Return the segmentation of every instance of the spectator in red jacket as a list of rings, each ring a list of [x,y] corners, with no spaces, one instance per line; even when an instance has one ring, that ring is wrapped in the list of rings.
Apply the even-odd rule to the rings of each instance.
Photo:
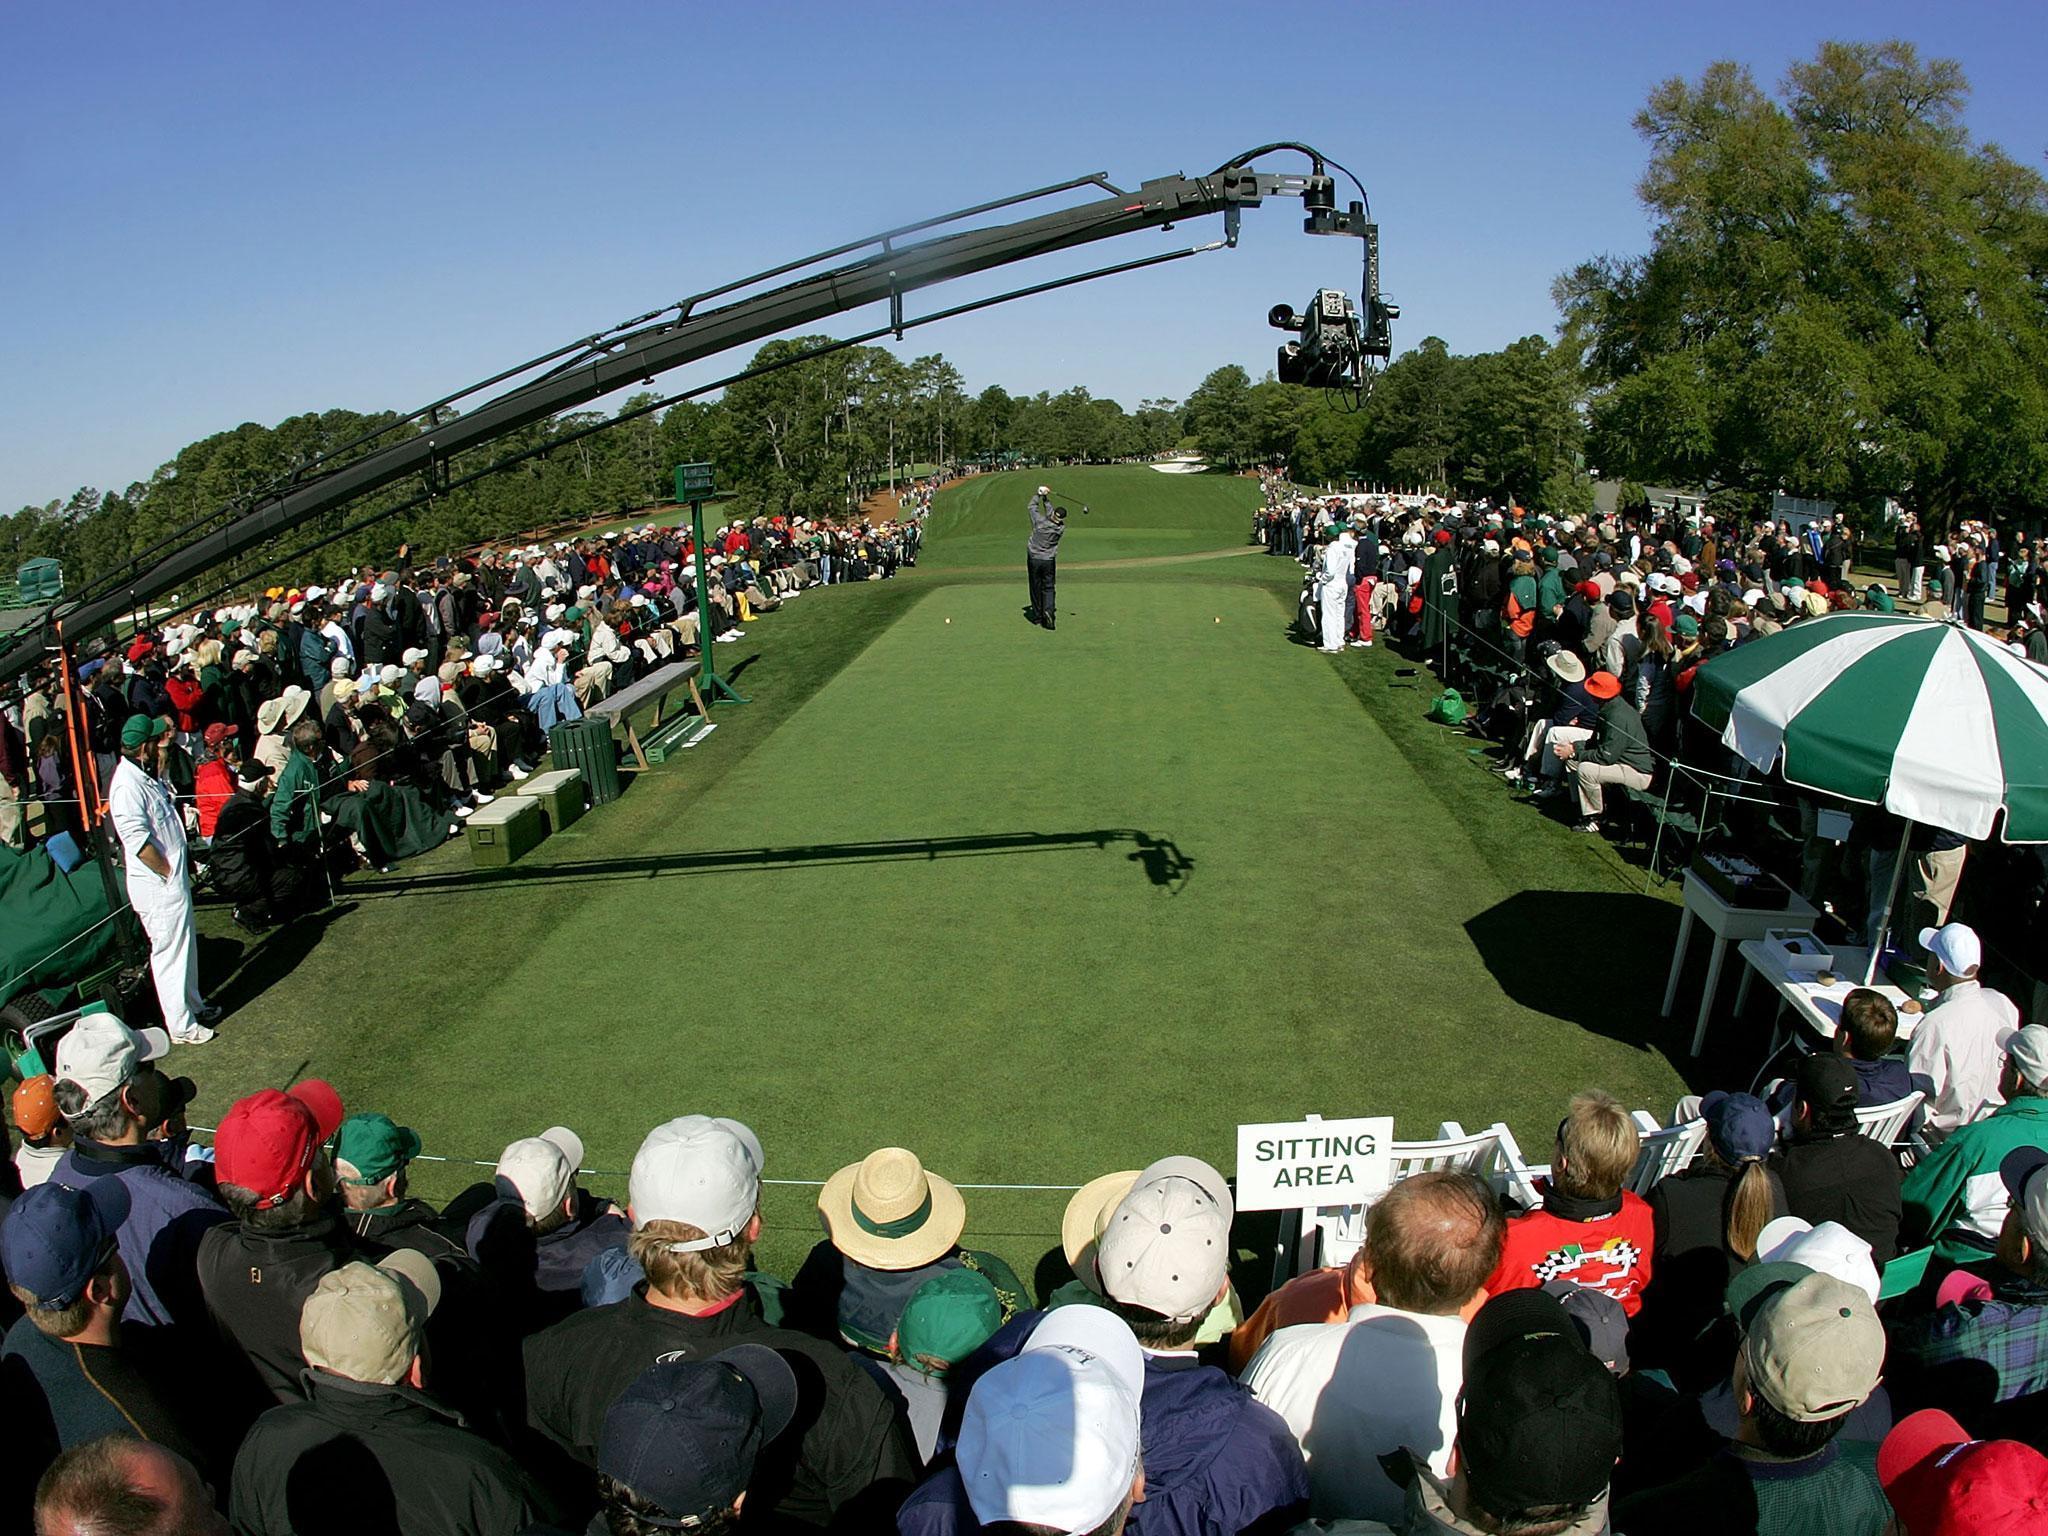
[[[1612,1096],[1593,1089],[1575,1096],[1559,1128],[1551,1174],[1543,1184],[1543,1205],[1509,1219],[1501,1260],[1485,1287],[1490,1295],[1564,1280],[1612,1296],[1633,1318],[1650,1277],[1654,1232],[1649,1204],[1624,1186],[1640,1154],[1640,1136],[1626,1111]]]
[[[195,772],[195,801],[200,834],[209,841],[214,838],[221,811],[236,791],[236,770],[241,757],[235,739],[238,733],[237,726],[216,721],[205,728],[203,737],[206,753]]]

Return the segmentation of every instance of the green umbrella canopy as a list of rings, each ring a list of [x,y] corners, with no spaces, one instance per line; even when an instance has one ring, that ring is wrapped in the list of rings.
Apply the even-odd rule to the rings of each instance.
[[[2010,843],[2048,842],[2048,671],[2016,655],[2004,643],[1952,622],[1866,612],[1837,614],[1800,622],[1717,656],[1700,668],[1693,687],[1693,713],[1731,749],[1763,773],[1781,765],[1785,779],[1796,786],[1882,807],[1903,818],[1977,839],[1990,837],[2004,811],[2003,840]]]

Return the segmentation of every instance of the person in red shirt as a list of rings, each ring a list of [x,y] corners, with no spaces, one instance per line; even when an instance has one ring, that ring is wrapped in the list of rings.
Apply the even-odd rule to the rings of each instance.
[[[1626,1111],[1611,1095],[1595,1090],[1575,1095],[1559,1128],[1551,1174],[1541,1182],[1543,1205],[1508,1220],[1501,1262],[1485,1286],[1489,1296],[1560,1280],[1598,1291],[1621,1303],[1630,1318],[1637,1314],[1650,1274],[1655,1229],[1649,1204],[1624,1186],[1640,1154],[1640,1136]]]
[[[234,741],[239,729],[231,724],[216,722],[204,728],[206,755],[195,771],[195,802],[200,835],[210,841],[214,837],[221,810],[236,791],[236,767],[241,757]]]

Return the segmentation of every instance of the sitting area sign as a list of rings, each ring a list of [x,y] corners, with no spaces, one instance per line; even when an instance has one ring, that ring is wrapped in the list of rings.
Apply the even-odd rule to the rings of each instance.
[[[1380,1117],[1246,1124],[1238,1127],[1235,1202],[1239,1211],[1302,1209],[1357,1205],[1385,1192],[1392,1180],[1393,1117]]]

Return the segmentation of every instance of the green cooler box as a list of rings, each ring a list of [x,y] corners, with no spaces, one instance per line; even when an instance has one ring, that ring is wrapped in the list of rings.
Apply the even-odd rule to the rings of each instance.
[[[586,807],[583,773],[576,768],[533,774],[502,792],[501,797],[529,799],[540,805],[550,834],[559,832],[580,818]]]
[[[553,767],[557,770],[575,769],[581,771],[590,803],[597,806],[610,803],[620,796],[618,753],[609,718],[588,718],[559,724],[550,732],[549,742]]]
[[[466,832],[474,865],[478,867],[502,867],[510,865],[544,840],[548,833],[548,826],[539,803],[531,799],[501,796],[489,804],[479,808],[466,820]]]

